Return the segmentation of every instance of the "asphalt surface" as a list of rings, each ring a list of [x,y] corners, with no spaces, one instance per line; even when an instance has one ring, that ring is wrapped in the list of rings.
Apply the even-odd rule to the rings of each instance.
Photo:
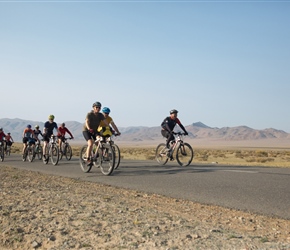
[[[187,167],[181,167],[175,162],[169,162],[164,166],[159,165],[156,161],[121,160],[120,167],[110,176],[103,176],[99,168],[93,167],[90,173],[86,173],[82,172],[77,158],[73,158],[69,161],[62,159],[56,167],[49,162],[46,166],[42,161],[36,160],[31,163],[22,161],[20,155],[12,155],[5,158],[4,162],[0,162],[0,165],[12,166],[21,169],[31,170],[47,174],[75,178],[86,181],[100,183],[123,188],[164,195],[178,199],[184,199],[205,204],[210,204],[271,216],[287,219],[290,219],[290,168],[234,166],[211,164],[206,165],[202,164],[193,164]]]

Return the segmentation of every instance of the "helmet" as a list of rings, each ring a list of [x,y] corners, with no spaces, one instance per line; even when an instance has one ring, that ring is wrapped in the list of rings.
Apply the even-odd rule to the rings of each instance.
[[[98,102],[93,103],[92,107],[101,107],[102,106],[100,102],[96,101]]]
[[[10,135],[12,133],[9,132],[6,134]]]
[[[35,128],[39,128],[39,125],[35,125]]]
[[[54,115],[49,115],[48,119],[50,120],[54,120],[55,116],[54,118]]]
[[[4,128],[0,127],[0,131],[4,130],[2,129]]]
[[[103,113],[108,114],[110,113],[110,109],[108,107],[104,107],[102,110]]]
[[[177,113],[179,112],[175,109],[172,109],[170,112],[170,114]]]
[[[65,123],[63,123],[60,125],[64,127],[65,125]]]
[[[27,128],[31,128],[31,125],[29,124],[28,123]]]

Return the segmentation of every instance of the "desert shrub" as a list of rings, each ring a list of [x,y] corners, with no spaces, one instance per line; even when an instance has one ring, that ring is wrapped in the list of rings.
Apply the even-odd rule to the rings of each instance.
[[[256,151],[255,154],[256,157],[268,157],[268,152],[264,151]]]

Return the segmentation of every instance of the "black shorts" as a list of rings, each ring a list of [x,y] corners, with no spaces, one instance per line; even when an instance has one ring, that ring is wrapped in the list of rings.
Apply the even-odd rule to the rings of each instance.
[[[35,144],[35,139],[31,138],[24,137],[23,139],[23,143],[27,143],[29,140],[29,144]]]
[[[52,134],[43,134],[43,140],[47,142],[51,141],[50,140],[50,138]]]
[[[83,131],[83,135],[86,141],[90,140],[91,139],[96,140],[96,134],[93,134],[88,131]]]

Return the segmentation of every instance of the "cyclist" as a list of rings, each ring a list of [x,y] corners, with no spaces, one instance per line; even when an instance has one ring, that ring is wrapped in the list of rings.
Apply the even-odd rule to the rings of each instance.
[[[58,129],[59,131],[57,135],[58,139],[58,141],[60,152],[62,152],[62,143],[64,140],[66,132],[67,133],[69,134],[71,139],[73,139],[74,138],[72,134],[69,130],[65,125],[65,123],[62,123],[60,127]]]
[[[46,154],[46,149],[49,142],[50,138],[53,134],[53,130],[56,129],[59,134],[58,126],[54,120],[55,116],[53,115],[49,115],[48,120],[49,121],[46,121],[44,125],[43,136],[44,144],[43,149],[43,153],[44,157],[46,157],[45,152]]]
[[[2,127],[0,127],[0,142],[2,142],[4,146],[4,149],[6,147],[5,138],[6,138],[6,134],[4,132]]]
[[[170,112],[170,116],[166,117],[161,124],[161,129],[162,127],[161,133],[163,137],[167,138],[166,143],[167,148],[170,149],[170,142],[174,140],[175,139],[173,133],[174,127],[178,124],[180,128],[184,131],[185,135],[188,135],[188,133],[180,121],[177,117],[178,110],[172,109]],[[172,160],[172,157],[171,158]]]
[[[13,146],[11,145],[15,142],[14,141],[12,137],[10,132],[8,132],[5,138],[6,139],[5,152],[7,150],[7,146]]]
[[[87,114],[83,128],[83,135],[88,145],[86,155],[87,164],[90,165],[91,163],[90,157],[94,141],[96,140],[97,130],[99,126],[101,121],[104,121],[105,126],[109,126],[109,124],[105,121],[105,117],[104,116],[100,111],[101,107],[101,103],[97,101],[92,106],[93,110]]]
[[[40,129],[39,130],[39,125],[35,125],[35,129],[33,131],[36,138],[39,143],[40,143],[40,141],[38,137],[40,134],[43,138],[43,135]]]
[[[114,131],[112,129],[110,126],[106,126],[102,120],[98,128],[98,132],[103,136],[110,136],[114,133],[116,135],[121,135],[121,134],[118,129],[111,116],[109,116],[110,112],[110,109],[108,107],[104,107],[102,110],[103,116],[104,114],[105,120],[106,122],[113,127]]]
[[[27,142],[32,143],[30,144],[35,145],[36,138],[35,137],[33,130],[32,131],[31,126],[30,124],[24,129],[23,134],[23,146],[22,155],[24,155],[24,153],[27,147]]]

